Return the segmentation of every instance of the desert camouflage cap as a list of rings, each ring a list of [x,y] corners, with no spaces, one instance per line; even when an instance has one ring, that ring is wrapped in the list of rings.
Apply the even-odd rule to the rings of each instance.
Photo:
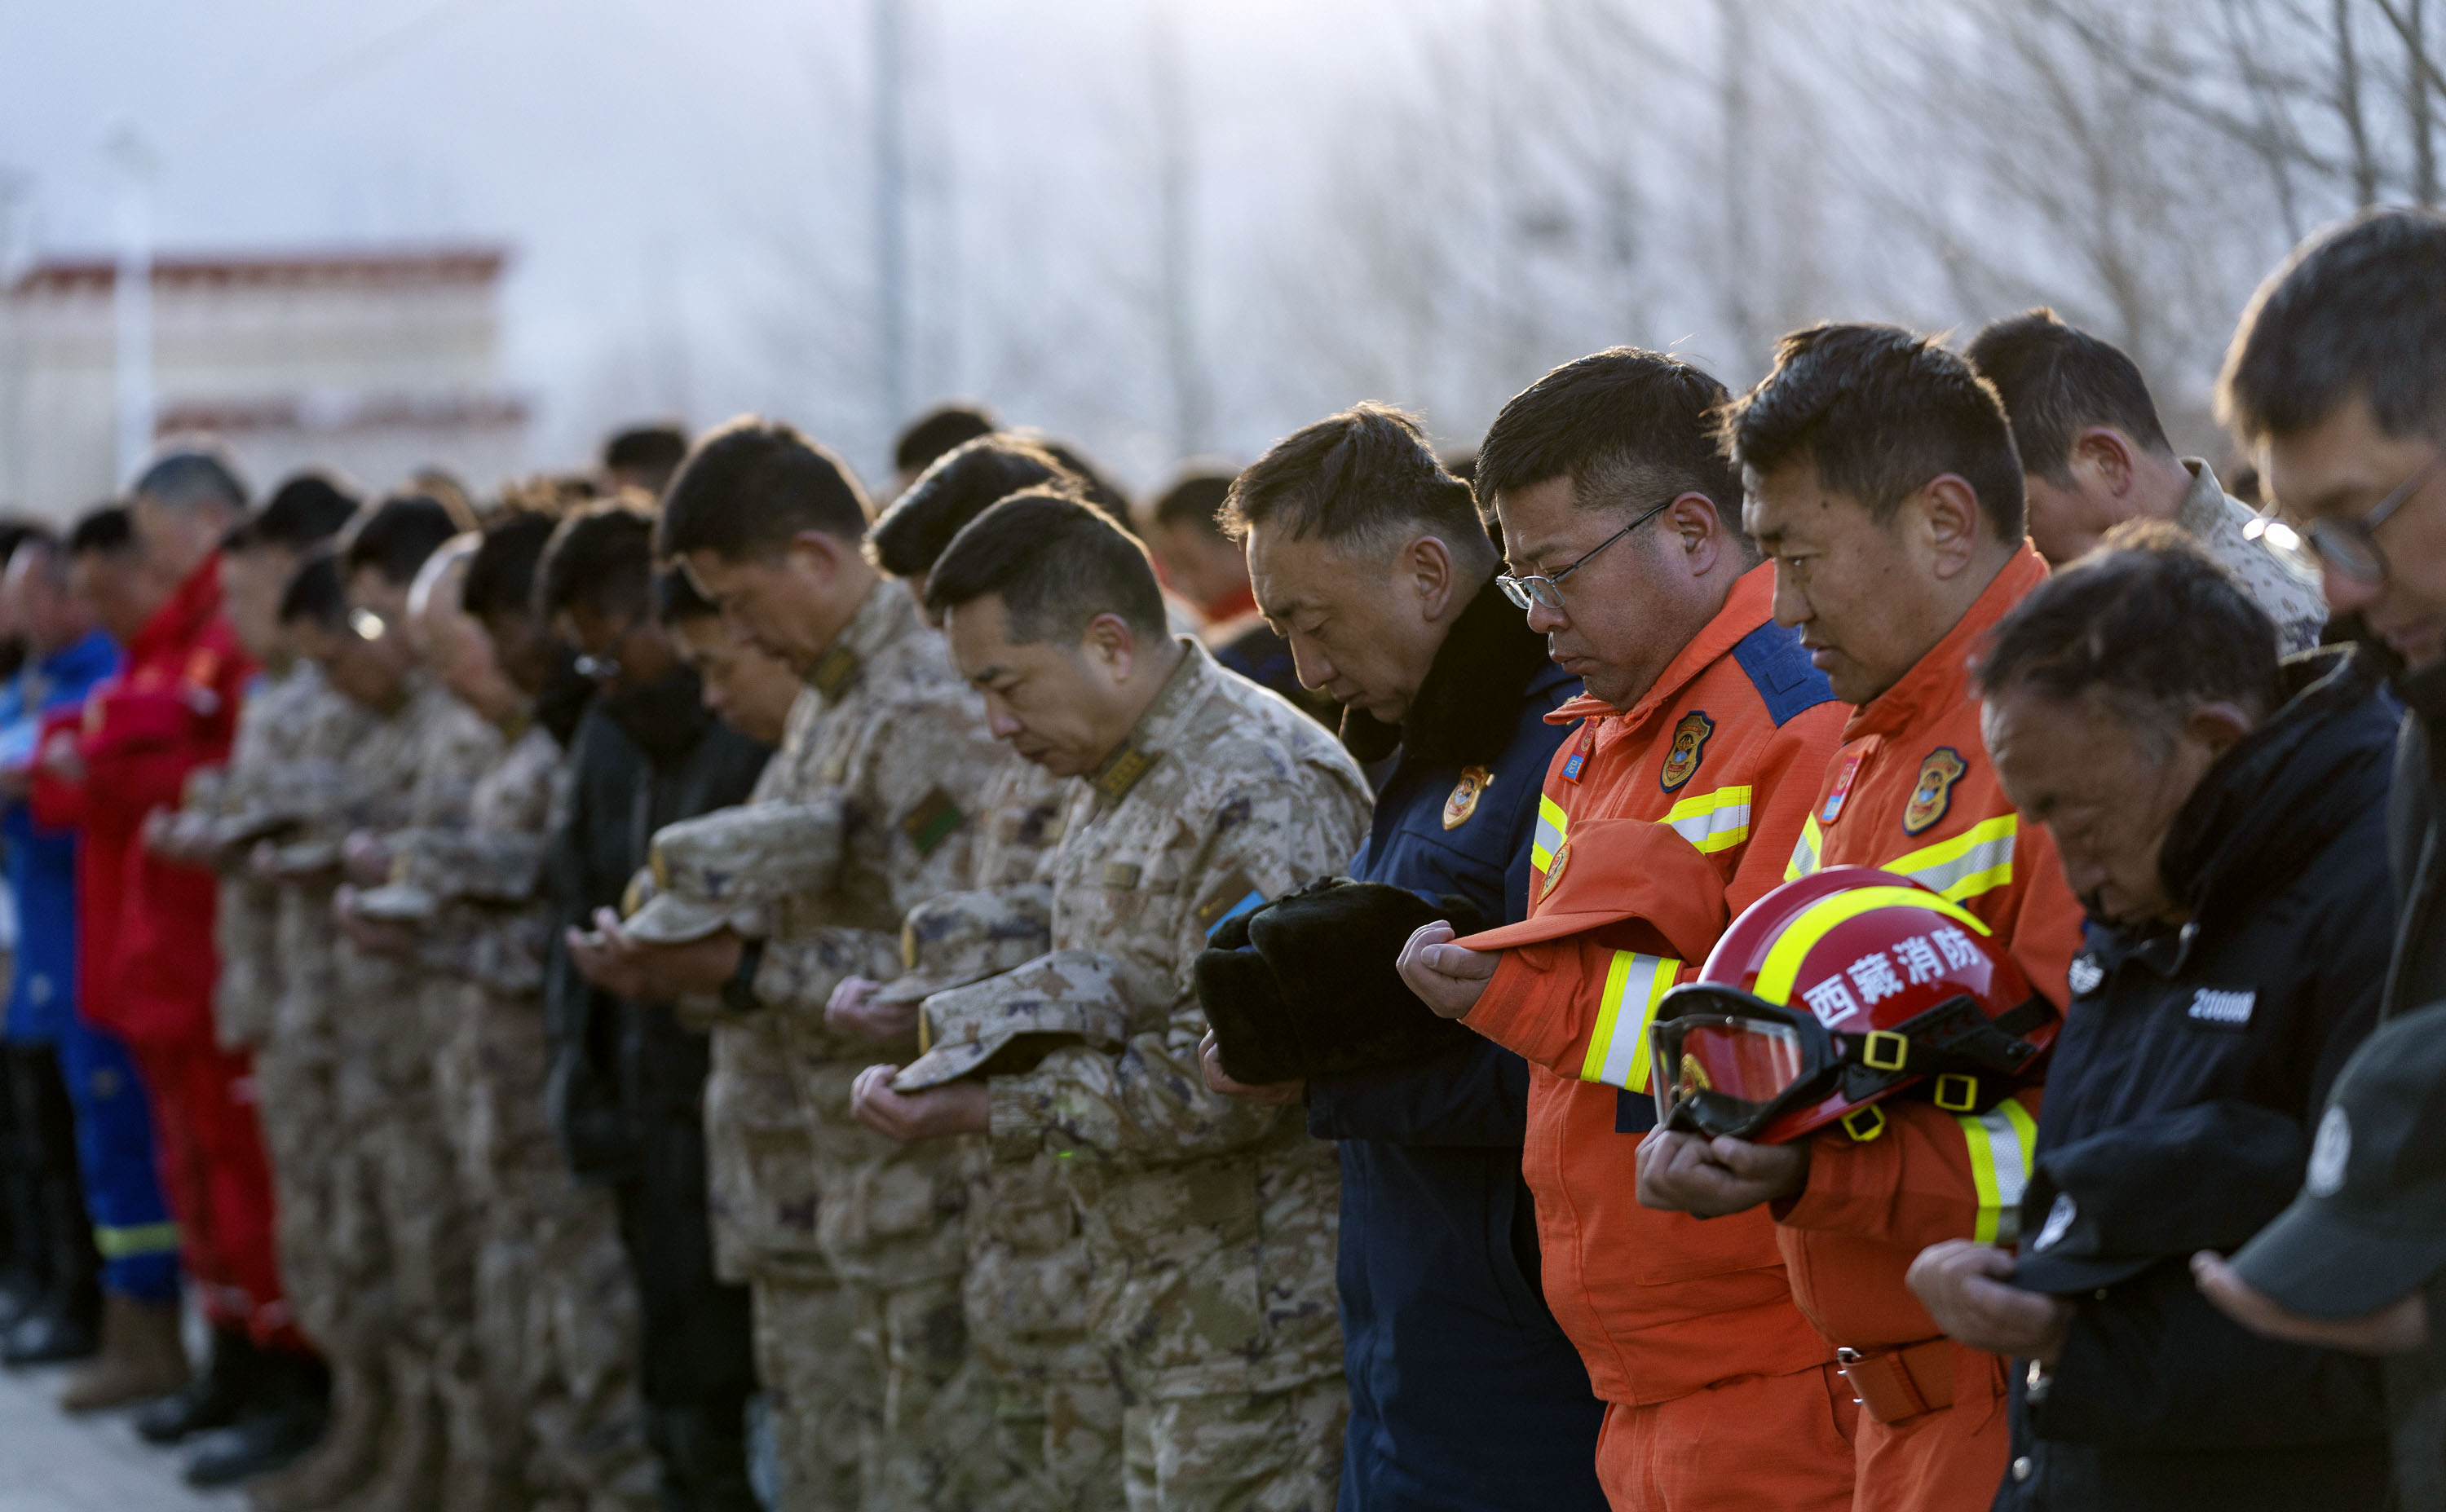
[[[822,891],[839,872],[844,812],[837,797],[803,803],[763,803],[732,808],[664,827],[653,838],[647,869],[624,902],[628,933],[650,943],[680,943],[709,936],[742,913],[793,893]]]
[[[893,1086],[899,1092],[915,1092],[980,1073],[1007,1051],[1017,1059],[1032,1050],[1040,1056],[1066,1042],[1081,1041],[1103,1050],[1116,1050],[1127,1039],[1128,1018],[1116,983],[1117,963],[1099,952],[1069,950],[1044,955],[1007,973],[933,995],[921,1007],[921,1030],[927,1049],[895,1075]]]
[[[901,949],[905,974],[882,987],[878,999],[902,1005],[1013,970],[1045,952],[1050,945],[1050,898],[1034,888],[973,889],[942,895],[913,907],[904,922]]]

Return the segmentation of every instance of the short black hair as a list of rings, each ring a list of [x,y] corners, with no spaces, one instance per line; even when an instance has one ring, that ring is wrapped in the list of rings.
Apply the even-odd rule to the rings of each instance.
[[[495,616],[525,617],[532,611],[536,568],[561,517],[540,510],[514,509],[499,513],[484,528],[482,540],[470,562],[461,590],[461,610],[480,621]]]
[[[1491,512],[1497,496],[1560,477],[1570,478],[1575,504],[1582,509],[1642,510],[1689,492],[1709,497],[1723,528],[1748,550],[1740,516],[1740,476],[1720,447],[1712,417],[1727,398],[1727,388],[1708,372],[1673,354],[1616,345],[1556,367],[1505,402],[1477,450],[1474,488],[1479,502]]]
[[[1825,323],[1789,333],[1778,345],[1774,368],[1747,395],[1724,407],[1722,428],[1733,461],[1764,474],[1795,460],[1813,459],[1823,486],[1854,496],[1879,523],[1891,522],[1905,498],[1937,476],[1951,473],[1968,482],[1991,532],[2002,541],[2017,544],[2025,534],[2023,471],[2002,400],[1967,360],[1929,337],[1888,325]]]
[[[894,459],[895,470],[906,473],[920,472],[963,443],[999,429],[993,416],[982,405],[967,402],[952,402],[936,406],[902,429],[894,443]]]
[[[2257,719],[2281,704],[2276,626],[2271,619],[2180,530],[2168,522],[2136,519],[2111,530],[2100,547],[2051,575],[1996,625],[1972,674],[1985,700],[2023,686],[2056,700],[2100,698],[2130,724],[2164,733],[2201,703],[2230,700]]]
[[[1316,537],[1371,552],[1391,549],[1395,533],[1432,529],[1462,556],[1491,545],[1469,486],[1444,469],[1417,418],[1392,407],[1364,403],[1303,428],[1278,442],[1228,485],[1219,530],[1232,540],[1244,539],[1252,526],[1277,520],[1289,537]]]
[[[2446,445],[2446,212],[2389,208],[2368,212],[2306,238],[2260,287],[2241,318],[2218,383],[2219,418],[2248,444],[2301,432],[2322,423],[2357,392],[2366,400],[2380,432],[2391,438],[2420,436]]]
[[[958,533],[935,563],[927,580],[926,607],[938,615],[989,594],[1000,595],[1007,616],[1007,634],[1014,644],[1076,640],[1100,614],[1117,614],[1138,635],[1154,642],[1167,635],[1166,612],[1156,574],[1143,548],[1104,513],[1061,491],[1040,488],[1022,492],[992,505]]]
[[[247,508],[249,494],[231,455],[215,441],[199,440],[180,444],[148,465],[131,492],[134,496],[150,497],[161,504],[183,507],[216,502],[240,512]]]
[[[667,484],[687,456],[688,444],[685,430],[675,422],[665,421],[630,426],[615,433],[605,443],[602,459],[605,471],[636,473],[649,480],[648,486],[656,494]]]
[[[293,570],[283,590],[277,611],[280,625],[305,621],[336,634],[348,625],[348,605],[338,553],[333,546],[327,544],[313,548]]]
[[[1026,440],[1042,449],[1082,480],[1078,492],[1085,501],[1107,513],[1126,533],[1137,534],[1131,524],[1131,503],[1127,494],[1101,469],[1072,445],[1038,430],[1023,428],[1005,433]]]
[[[655,522],[651,513],[620,500],[601,501],[568,515],[552,532],[536,572],[535,607],[538,618],[548,621],[566,608],[578,604],[608,618],[631,618],[650,611]]]
[[[720,616],[719,606],[700,592],[687,573],[673,568],[656,571],[653,583],[653,595],[656,617],[666,626]]]
[[[2075,439],[2082,429],[2104,425],[2120,431],[2141,449],[2171,457],[2173,450],[2145,381],[2136,364],[2117,345],[2065,324],[2051,308],[2038,308],[1986,325],[1972,340],[1964,353],[1974,368],[1995,388],[2005,409],[2018,454],[2024,470],[2063,488],[2072,486],[2071,456]]]
[[[277,487],[271,497],[224,536],[223,549],[242,552],[267,548],[301,553],[339,533],[357,512],[362,500],[337,477],[316,469],[292,475]]]
[[[1181,471],[1157,495],[1145,510],[1148,521],[1159,529],[1185,527],[1218,541],[1230,540],[1221,514],[1237,474],[1230,468],[1206,464],[1193,464]]]
[[[442,543],[473,527],[440,499],[425,495],[405,495],[387,498],[374,508],[356,515],[335,539],[343,578],[352,578],[361,569],[370,569],[394,587],[409,586],[426,560]]]
[[[971,439],[935,460],[878,518],[869,537],[869,553],[884,571],[906,579],[928,571],[955,534],[994,502],[1025,489],[1046,484],[1075,491],[1082,483],[1079,476],[1038,444],[1007,434],[994,433]]]
[[[78,518],[67,536],[66,548],[70,558],[86,555],[117,555],[136,551],[140,547],[133,531],[132,514],[125,506],[113,502],[96,506]]]
[[[701,439],[666,490],[652,553],[663,560],[702,549],[732,563],[778,554],[800,531],[816,530],[854,543],[864,539],[869,513],[866,496],[845,462],[789,424],[748,415],[719,427]]]

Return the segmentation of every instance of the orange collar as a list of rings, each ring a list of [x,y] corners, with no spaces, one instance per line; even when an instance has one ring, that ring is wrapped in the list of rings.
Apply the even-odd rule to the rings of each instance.
[[[1968,663],[1988,631],[2019,602],[2047,578],[2049,568],[2028,542],[2003,567],[1951,630],[1891,686],[1868,703],[1855,708],[1841,737],[1846,743],[1868,736],[1890,734],[1907,728],[1922,716],[1952,707],[1964,698]]]

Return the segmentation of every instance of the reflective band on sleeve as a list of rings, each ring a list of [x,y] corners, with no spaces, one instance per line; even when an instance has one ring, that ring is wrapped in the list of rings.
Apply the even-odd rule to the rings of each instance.
[[[1738,846],[1748,838],[1752,792],[1749,786],[1731,786],[1675,803],[1663,821],[1703,853],[1716,853]]]
[[[1805,818],[1804,825],[1783,875],[1786,882],[1812,874],[1818,868],[1819,848],[1822,833],[1816,816],[1812,814]]]
[[[1533,840],[1533,868],[1541,874],[1550,868],[1554,851],[1562,846],[1568,831],[1568,816],[1560,805],[1552,797],[1541,793],[1538,812],[1538,821]]]
[[[149,1224],[120,1226],[93,1225],[93,1236],[96,1249],[104,1260],[114,1260],[142,1255],[176,1252],[179,1246],[179,1230],[175,1223],[164,1222]]]
[[[1981,1243],[2010,1245],[2018,1241],[2020,1207],[2033,1155],[2037,1125],[2019,1101],[2009,1098],[1983,1115],[1955,1115],[1964,1131],[1979,1204],[1972,1239]]]
[[[1952,901],[1959,903],[2011,883],[2019,815],[2008,813],[1982,823],[1957,836],[1885,863],[1881,869],[1908,876]]]
[[[1678,960],[1620,951],[1612,953],[1598,1018],[1579,1078],[1634,1092],[1646,1091],[1650,1077],[1646,1035],[1662,996],[1672,986],[1681,963]]]

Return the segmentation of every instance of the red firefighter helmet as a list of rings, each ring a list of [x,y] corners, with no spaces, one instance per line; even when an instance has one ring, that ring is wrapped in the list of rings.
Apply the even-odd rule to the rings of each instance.
[[[1649,1036],[1661,1125],[1770,1143],[1788,1141],[1839,1119],[1857,1138],[1872,1138],[1884,1124],[1873,1104],[1921,1083],[1938,1106],[1959,1112],[1983,1111],[2021,1081],[2055,1037],[2061,1021],[1984,924],[1967,910],[1908,878],[1866,868],[1835,868],[1787,884],[1763,897],[1732,923],[1694,980],[1665,995]]]

